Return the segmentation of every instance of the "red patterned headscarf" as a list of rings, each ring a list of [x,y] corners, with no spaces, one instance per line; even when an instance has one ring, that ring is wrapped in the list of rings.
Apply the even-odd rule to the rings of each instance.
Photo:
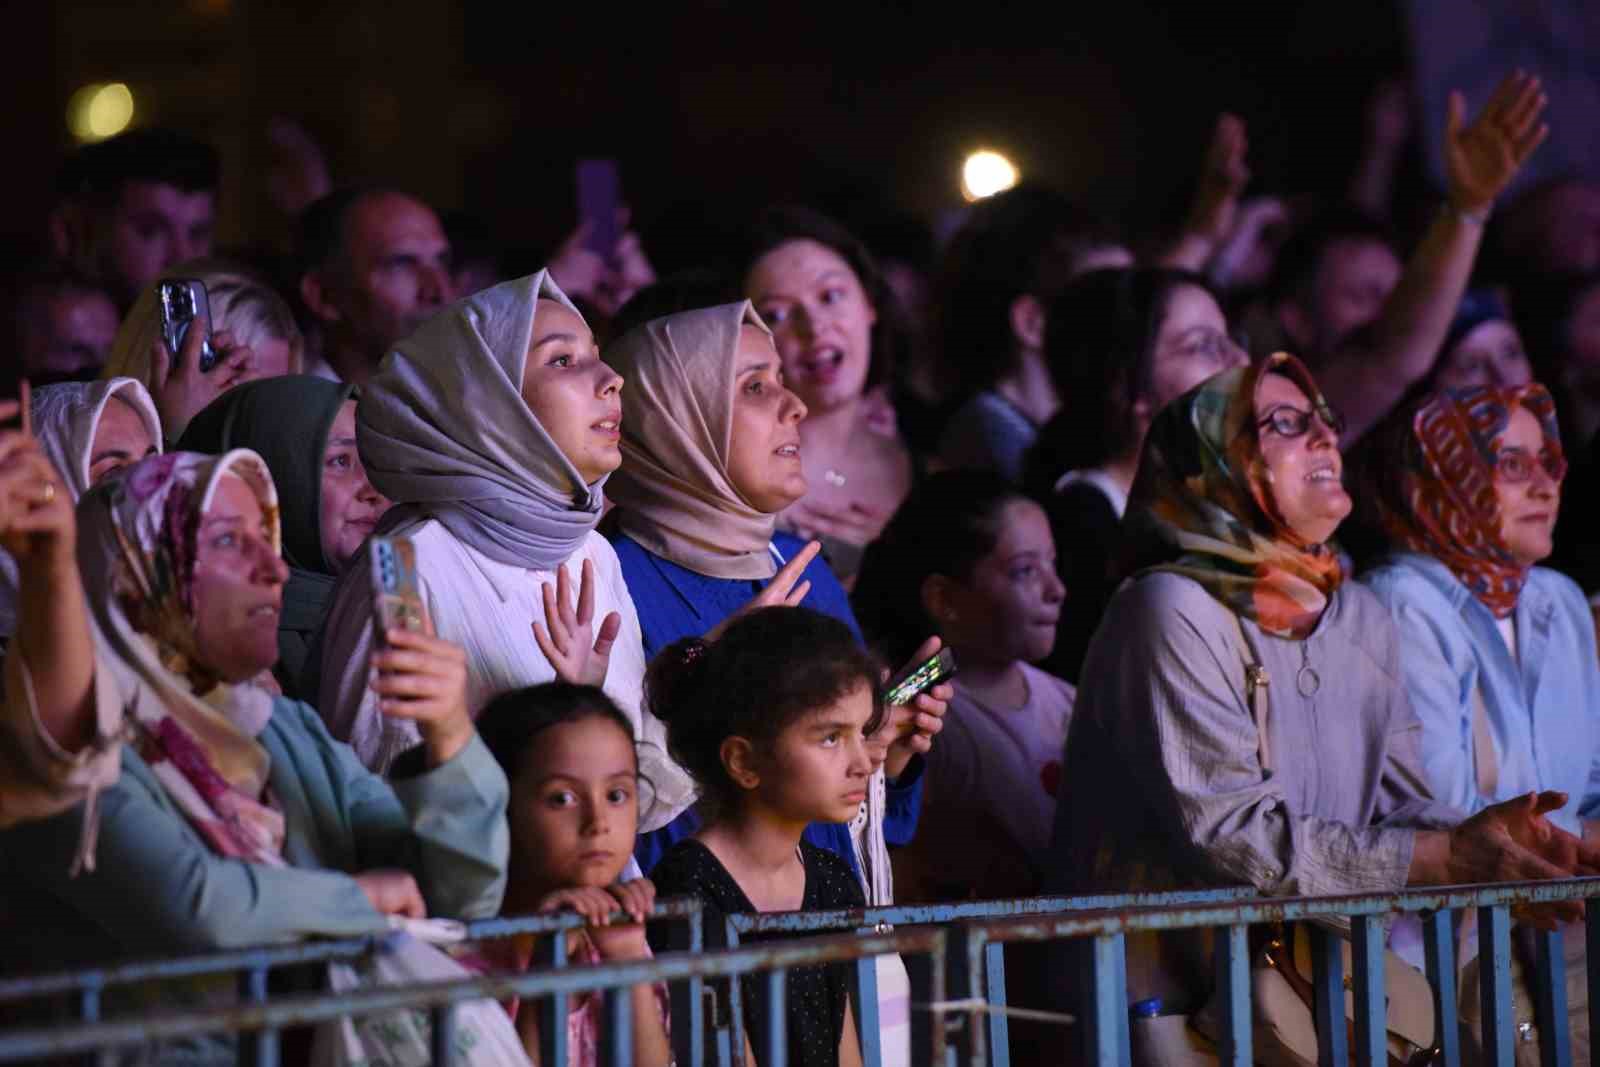
[[[1501,533],[1501,518],[1494,481],[1502,439],[1514,409],[1520,405],[1540,422],[1549,456],[1547,467],[1558,482],[1566,470],[1553,401],[1545,387],[1535,383],[1511,388],[1484,386],[1438,392],[1416,410],[1403,446],[1397,499],[1384,500],[1382,519],[1387,534],[1396,545],[1441,560],[1497,618],[1507,618],[1514,610],[1530,568],[1515,560]]]

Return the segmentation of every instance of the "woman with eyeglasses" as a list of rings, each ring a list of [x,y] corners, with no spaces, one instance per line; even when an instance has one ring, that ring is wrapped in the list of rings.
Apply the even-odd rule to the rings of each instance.
[[[1154,417],[1167,403],[1220,371],[1247,363],[1247,354],[1229,336],[1227,322],[1213,289],[1199,274],[1166,269],[1104,269],[1077,278],[1050,307],[1044,345],[1049,369],[1063,403],[1058,414],[1045,426],[1026,463],[1025,487],[1045,504],[1058,554],[1058,575],[1067,590],[1067,606],[1047,669],[1076,682],[1088,643],[1115,588],[1122,542],[1120,526],[1139,461],[1141,444]]]
[[[1595,859],[1596,849],[1542,817],[1567,805],[1562,793],[1529,794],[1467,812],[1436,798],[1421,751],[1423,732],[1404,682],[1401,636],[1381,600],[1346,576],[1330,538],[1350,510],[1338,445],[1341,424],[1300,362],[1280,352],[1259,364],[1228,370],[1174,401],[1150,424],[1124,528],[1136,569],[1112,600],[1086,657],[1066,747],[1054,835],[1055,889],[1077,892],[1245,885],[1265,895],[1326,895],[1389,892],[1406,886],[1564,877]],[[1170,1010],[1193,1009],[1210,984],[1210,968],[1191,940],[1129,938],[1129,999],[1163,998]],[[1258,1055],[1271,1062],[1273,1034],[1256,1034]],[[1553,914],[1575,918],[1576,906]]]
[[[1378,483],[1377,507],[1392,553],[1361,579],[1389,609],[1396,627],[1400,676],[1421,724],[1420,755],[1429,786],[1438,798],[1468,813],[1531,790],[1560,790],[1568,802],[1548,815],[1552,823],[1591,842],[1600,841],[1600,681],[1594,622],[1583,594],[1571,578],[1536,565],[1550,554],[1566,465],[1551,395],[1537,383],[1508,388],[1485,386],[1439,392],[1397,412],[1378,430],[1377,441],[1391,475]],[[1587,990],[1581,974],[1570,986],[1575,1023],[1586,1023]],[[1582,949],[1582,935],[1568,938],[1568,949]],[[1572,1032],[1587,1042],[1587,1024]]]

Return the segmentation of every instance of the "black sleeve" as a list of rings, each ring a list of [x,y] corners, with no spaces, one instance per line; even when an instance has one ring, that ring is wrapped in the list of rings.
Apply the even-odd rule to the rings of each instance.
[[[1122,568],[1119,556],[1121,523],[1105,494],[1092,485],[1078,482],[1047,498],[1045,504],[1057,555],[1057,572],[1067,592],[1054,650],[1043,664],[1045,669],[1076,684],[1087,648],[1116,586]]]

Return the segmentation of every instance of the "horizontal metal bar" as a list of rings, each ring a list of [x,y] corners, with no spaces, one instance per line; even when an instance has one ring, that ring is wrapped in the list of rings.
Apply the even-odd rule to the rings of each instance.
[[[973,901],[936,905],[916,905],[786,912],[743,913],[726,916],[730,926],[741,934],[814,932],[826,930],[868,928],[880,925],[911,925],[948,923],[961,921],[1112,908],[1143,907],[1258,899],[1255,889],[1238,887],[1234,888],[1148,893],[1107,894],[1071,897],[1060,896],[991,901]]]
[[[967,924],[987,939],[1001,941],[1038,941],[1102,935],[1121,932],[1182,929],[1299,920],[1521,904],[1535,904],[1600,897],[1600,877],[1533,882],[1506,883],[1482,887],[1459,887],[1315,898],[1255,898],[1241,902],[1091,911],[1065,915],[1001,919]]]
[[[76,1053],[100,1048],[206,1034],[307,1025],[343,1018],[404,1010],[427,1010],[443,1005],[485,999],[534,998],[560,992],[571,993],[613,989],[693,977],[733,977],[751,973],[842,961],[890,953],[934,954],[942,968],[946,934],[939,929],[923,927],[886,934],[826,937],[762,944],[712,953],[664,955],[651,960],[621,961],[583,967],[359,990],[336,996],[320,994],[285,997],[266,1004],[240,1006],[218,1011],[176,1013],[135,1020],[20,1029],[0,1035],[0,1061]]]
[[[0,1001],[26,999],[107,986],[308,964],[346,961],[363,957],[382,945],[393,933],[385,932],[358,938],[248,948],[217,953],[139,961],[107,967],[0,979]],[[468,940],[478,941],[583,928],[587,920],[575,913],[556,914],[479,920],[464,924]],[[646,921],[685,920],[700,915],[701,903],[695,898],[678,898],[657,903]],[[628,923],[633,919],[619,911],[611,916],[611,923]]]

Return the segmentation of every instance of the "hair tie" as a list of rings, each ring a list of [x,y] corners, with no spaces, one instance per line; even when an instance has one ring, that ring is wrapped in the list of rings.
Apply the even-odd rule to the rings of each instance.
[[[685,642],[681,655],[681,661],[684,666],[690,666],[702,659],[709,647],[703,639],[696,638]]]

